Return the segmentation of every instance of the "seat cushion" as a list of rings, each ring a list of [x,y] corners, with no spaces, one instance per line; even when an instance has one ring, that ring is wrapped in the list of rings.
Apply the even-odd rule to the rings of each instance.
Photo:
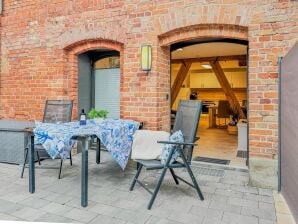
[[[163,148],[163,150],[161,156],[161,164],[165,165],[168,158],[172,149],[174,150],[173,154],[171,158],[170,163],[171,164],[175,162],[178,156],[180,156],[180,152],[179,148],[183,147],[181,145],[169,144],[165,144]],[[169,141],[173,142],[177,142],[182,143],[184,142],[184,138],[182,133],[180,130],[175,132],[169,137]]]
[[[161,155],[163,149],[163,145],[162,144],[158,144],[157,141],[166,141],[169,139],[170,133],[162,131],[141,130],[137,130],[134,135],[133,143],[132,148],[131,158],[135,160],[137,159],[146,160],[159,159]]]

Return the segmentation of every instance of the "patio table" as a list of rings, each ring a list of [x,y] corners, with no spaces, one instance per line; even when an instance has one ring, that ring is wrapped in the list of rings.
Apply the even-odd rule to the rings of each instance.
[[[91,137],[95,136],[98,138],[111,154],[113,158],[120,166],[124,170],[125,167],[128,161],[132,145],[133,137],[134,132],[138,129],[140,123],[131,120],[111,119],[107,119],[101,122],[97,122],[93,120],[88,120],[86,125],[79,125],[79,122],[72,122],[60,124],[53,124],[36,122],[34,130],[27,130],[31,133],[30,138],[31,146],[29,152],[29,193],[35,193],[35,174],[34,151],[34,141],[41,143],[53,160],[59,155],[63,159],[67,158],[73,145],[76,140],[82,141],[82,156],[81,179],[81,206],[85,208],[88,204],[88,156],[89,142]]]

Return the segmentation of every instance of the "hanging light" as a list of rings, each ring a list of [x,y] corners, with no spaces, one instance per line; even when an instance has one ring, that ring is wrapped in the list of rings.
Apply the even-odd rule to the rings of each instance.
[[[141,46],[141,70],[143,71],[147,71],[148,73],[151,69],[152,65],[152,47],[149,45],[145,45]]]

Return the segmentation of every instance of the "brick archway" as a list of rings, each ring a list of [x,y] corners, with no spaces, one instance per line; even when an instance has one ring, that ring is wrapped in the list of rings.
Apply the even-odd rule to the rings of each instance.
[[[160,68],[159,72],[160,76],[163,81],[158,85],[161,90],[170,94],[171,89],[170,74],[170,64],[171,66],[170,58],[171,52],[170,48],[173,44],[185,41],[194,40],[202,40],[218,38],[242,40],[249,41],[248,26],[233,25],[229,24],[197,24],[184,27],[177,28],[163,33],[158,35],[159,46],[158,46],[160,54],[158,54],[157,67]],[[163,129],[168,130],[170,129],[170,113],[171,109],[170,104],[168,98],[164,98],[160,104],[162,108],[159,110],[163,111],[161,121]]]
[[[161,47],[166,47],[179,42],[191,40],[195,39],[210,38],[228,38],[242,40],[248,40],[248,27],[244,26],[227,24],[196,24],[198,25],[193,25],[185,27],[178,28],[159,35],[159,43]]]
[[[85,40],[74,43],[69,45],[64,48],[65,54],[65,70],[66,78],[65,76],[66,81],[64,85],[64,93],[74,100],[74,104],[73,119],[75,119],[77,115],[78,103],[78,55],[87,52],[91,50],[102,49],[117,50],[120,54],[120,89],[122,85],[123,73],[123,57],[124,47],[122,43],[115,41],[104,39],[88,39],[90,40]],[[120,110],[121,112],[121,107]]]
[[[209,38],[226,38],[242,40],[248,40],[248,27],[244,26],[227,24],[198,24],[189,26],[177,28],[158,35],[159,43],[159,51],[162,52],[158,55],[157,66],[163,70],[158,71],[164,82],[160,82],[160,88],[165,92],[169,92],[171,88],[170,75],[170,53],[171,55],[170,46],[173,44],[180,42],[191,40],[197,40]],[[164,100],[159,104],[163,106],[162,111],[167,111],[162,118],[162,126],[166,128],[163,129],[169,130],[169,124],[170,110],[169,105],[171,104]]]

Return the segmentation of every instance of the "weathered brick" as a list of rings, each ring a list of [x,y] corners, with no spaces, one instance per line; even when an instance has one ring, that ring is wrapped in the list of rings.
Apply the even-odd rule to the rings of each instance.
[[[121,87],[121,101],[120,105],[121,117],[145,121],[145,128],[168,130],[170,122],[169,109],[169,102],[166,98],[170,88],[170,45],[178,42],[203,38],[229,38],[249,41],[249,88],[250,120],[249,139],[254,139],[254,144],[250,143],[250,151],[257,154],[260,150],[259,142],[267,153],[276,151],[275,144],[264,146],[262,138],[257,139],[257,135],[266,136],[276,142],[278,99],[278,71],[277,60],[278,56],[284,56],[298,39],[297,1],[277,1],[273,0],[261,2],[256,0],[233,0],[211,1],[196,0],[190,1],[158,1],[158,4],[153,1],[82,1],[38,1],[30,0],[26,1],[5,1],[3,13],[1,17],[1,37],[0,118],[10,118],[22,120],[41,119],[45,99],[74,99],[73,119],[76,119],[78,94],[77,55],[93,49],[106,48],[120,51]],[[142,44],[150,44],[153,48],[152,72],[148,73],[140,71],[139,65],[140,55],[139,49]]]

